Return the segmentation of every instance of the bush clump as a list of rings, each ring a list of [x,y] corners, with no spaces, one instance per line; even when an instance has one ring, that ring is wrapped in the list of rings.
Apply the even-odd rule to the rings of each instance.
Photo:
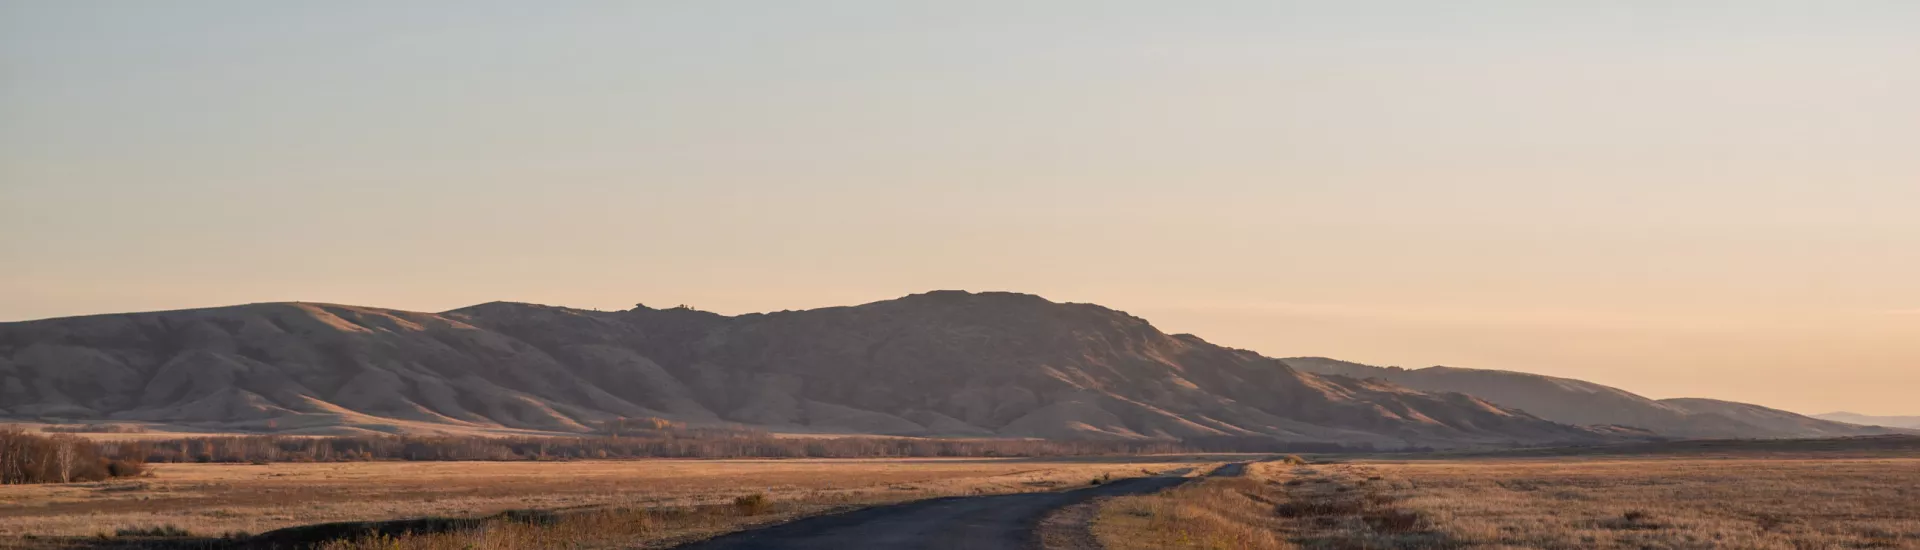
[[[147,467],[145,463],[137,459],[123,459],[117,458],[108,460],[105,467],[109,477],[139,477],[147,474]]]
[[[115,535],[123,537],[188,537],[193,535],[189,530],[173,524],[167,524],[159,526],[145,527],[124,527],[116,530]]]
[[[766,513],[771,506],[770,500],[762,492],[736,497],[733,502],[734,508],[741,516],[756,516]]]

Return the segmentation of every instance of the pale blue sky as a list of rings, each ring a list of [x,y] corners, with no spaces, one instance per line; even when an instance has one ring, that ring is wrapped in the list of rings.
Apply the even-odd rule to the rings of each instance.
[[[1905,388],[1920,387],[1920,6],[1917,2],[866,2],[0,1],[0,320],[292,299],[437,311],[497,299],[604,308],[685,303],[730,313],[856,303],[938,288],[1015,290],[1127,309],[1164,327],[1275,355],[1315,354],[1412,367],[1440,363],[1578,376],[1655,395],[1736,398],[1809,412],[1917,413]]]

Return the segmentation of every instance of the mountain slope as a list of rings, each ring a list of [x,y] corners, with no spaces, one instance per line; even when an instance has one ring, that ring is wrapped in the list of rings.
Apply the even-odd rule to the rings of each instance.
[[[1643,428],[1668,436],[1694,438],[1750,438],[1817,437],[1889,434],[1898,431],[1840,424],[1758,406],[1702,399],[1654,400],[1619,389],[1580,380],[1509,371],[1455,368],[1439,366],[1413,370],[1394,367],[1379,367],[1324,358],[1302,357],[1282,360],[1290,365],[1308,372],[1380,379],[1423,391],[1468,393],[1504,406],[1524,410],[1549,420],[1578,425],[1613,425]]]
[[[1835,412],[1823,414],[1812,415],[1813,418],[1858,425],[1913,429],[1920,429],[1920,416],[1880,416],[1866,415],[1848,412]]]
[[[12,417],[140,420],[280,431],[470,429],[582,432],[615,417],[660,417],[699,425],[742,424],[799,432],[1042,437],[1172,437],[1251,436],[1396,446],[1582,441],[1605,438],[1592,431],[1557,424],[1461,394],[1425,393],[1379,381],[1302,373],[1275,359],[1160,332],[1143,320],[1092,304],[1058,304],[1030,295],[943,291],[858,306],[730,317],[686,309],[603,312],[497,302],[436,314],[322,304],[282,303],[0,324],[0,410]]]
[[[1836,437],[1866,435],[1909,434],[1916,433],[1912,431],[1875,427],[1870,427],[1818,419],[1786,411],[1751,404],[1700,398],[1675,398],[1660,400],[1665,404],[1676,406],[1694,413],[1715,415],[1733,419],[1775,433],[1777,437]]]

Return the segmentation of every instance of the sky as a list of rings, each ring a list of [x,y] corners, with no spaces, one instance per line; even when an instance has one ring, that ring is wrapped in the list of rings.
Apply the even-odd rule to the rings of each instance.
[[[1318,355],[1383,365],[1499,368],[1586,379],[1657,397],[1737,399],[1807,413],[1920,414],[1920,4],[1906,1],[1308,2],[1256,1],[449,1],[0,0],[0,321],[298,299],[436,312],[496,299],[604,309],[685,304],[727,314],[865,303],[935,289],[1009,290],[1124,309],[1163,328],[1274,356]]]

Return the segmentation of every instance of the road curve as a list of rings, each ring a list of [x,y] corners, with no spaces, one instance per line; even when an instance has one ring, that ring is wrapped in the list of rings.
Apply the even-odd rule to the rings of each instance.
[[[874,548],[918,550],[1024,550],[1033,547],[1034,527],[1047,512],[1094,498],[1155,492],[1181,484],[1189,478],[1168,476],[1125,479],[1072,491],[969,497],[948,497],[816,517],[762,529],[741,532],[679,547],[683,550],[840,550]]]

